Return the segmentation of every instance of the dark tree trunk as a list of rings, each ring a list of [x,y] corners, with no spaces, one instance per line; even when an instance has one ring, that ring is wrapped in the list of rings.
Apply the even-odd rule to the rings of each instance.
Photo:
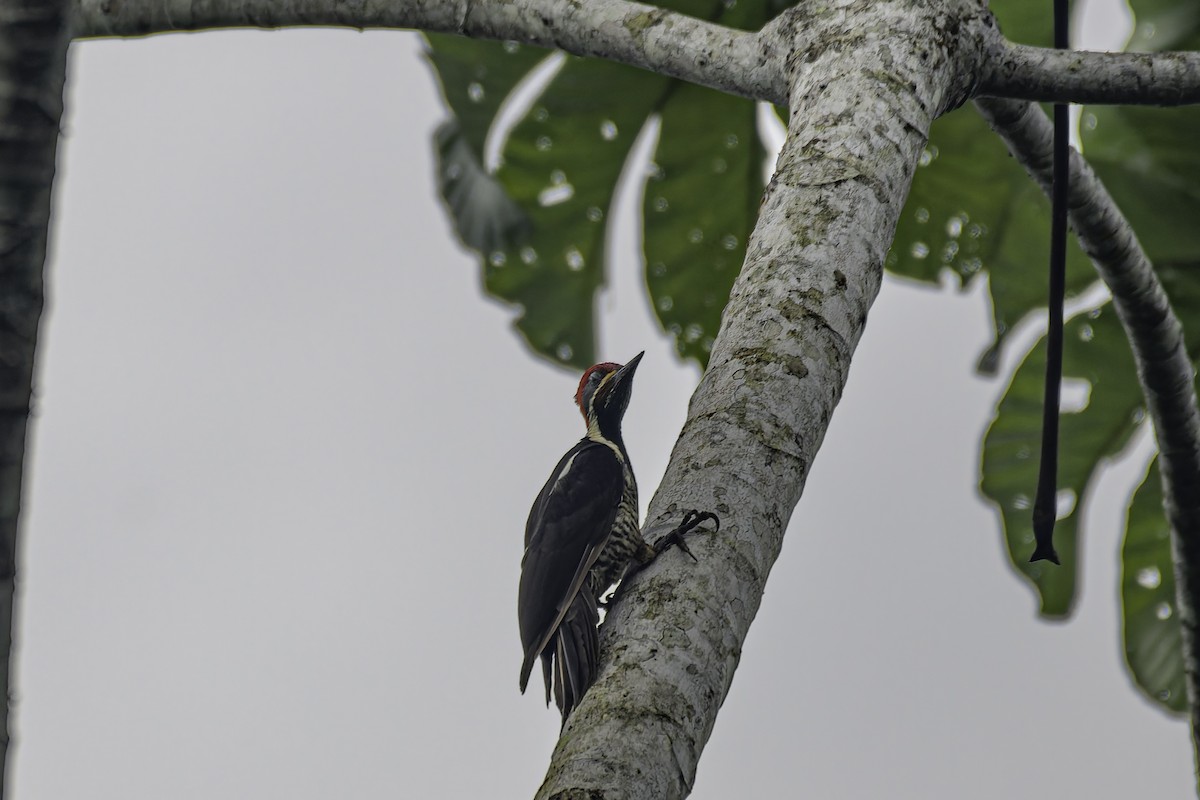
[[[37,336],[43,304],[43,267],[46,257],[56,151],[62,110],[68,35],[68,4],[59,0],[5,0],[0,6],[0,94],[5,106],[0,124],[0,649],[0,680],[9,699],[19,516],[27,429],[30,412]],[[0,730],[0,770],[7,765],[9,702],[4,702]]]

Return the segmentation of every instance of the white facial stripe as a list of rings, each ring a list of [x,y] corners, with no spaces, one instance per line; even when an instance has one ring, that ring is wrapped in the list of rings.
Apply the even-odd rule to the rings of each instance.
[[[598,418],[595,412],[595,399],[604,385],[617,374],[618,370],[612,370],[603,377],[589,399],[588,429],[587,438],[594,442],[608,446],[616,455],[619,462],[624,463],[624,457],[619,447],[613,442],[603,436],[599,428]]]
[[[595,399],[607,382],[616,374],[617,370],[613,370],[603,376],[595,388],[591,393],[588,399],[589,407],[589,418],[594,420]]]
[[[598,425],[595,421],[589,423],[587,438],[597,443],[602,444],[610,448],[616,455],[619,462],[624,463],[624,457],[619,447],[613,442],[603,437],[599,430]]]

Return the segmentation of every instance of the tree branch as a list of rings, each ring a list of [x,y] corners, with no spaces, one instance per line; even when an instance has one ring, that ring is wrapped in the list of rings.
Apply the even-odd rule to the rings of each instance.
[[[792,87],[789,130],[705,373],[692,398],[687,419],[647,518],[647,536],[652,539],[689,508],[710,509],[722,516],[720,531],[690,540],[700,563],[667,555],[633,579],[603,625],[601,675],[567,723],[538,798],[676,799],[689,794],[699,759],[726,694],[786,528],[847,377],[851,358],[882,280],[883,262],[933,118],[964,100],[979,55],[971,36],[934,38],[929,33],[981,12],[974,0],[828,0],[824,3],[800,3],[775,30],[784,49],[797,32],[828,45],[818,52],[795,50],[788,57]]]
[[[75,38],[126,37],[221,28],[345,27],[355,29],[418,29],[556,48],[575,55],[604,58],[749,98],[784,105],[788,97],[784,71],[770,31],[778,20],[759,33],[739,31],[667,10],[626,0],[434,0],[400,0],[348,3],[329,0],[147,0],[73,0]],[[1004,39],[989,13],[973,16],[968,26],[990,53],[977,72],[979,77],[974,95],[1054,102],[1152,105],[1180,105],[1200,102],[1200,53],[1109,53],[1055,50],[1011,43]]]
[[[12,638],[18,530],[26,436],[31,400],[36,342],[43,301],[43,267],[45,263],[58,132],[63,109],[63,91],[68,40],[67,21],[69,10],[66,0],[9,0],[0,19],[0,95],[4,102],[4,124],[0,125],[0,299],[0,447],[0,690],[7,701],[0,705],[0,773],[6,772]]]
[[[359,29],[417,29],[555,48],[580,56],[600,57],[753,99],[784,104],[787,94],[774,36],[736,30],[663,9],[624,0],[589,0],[585,3],[568,0],[378,0],[374,2],[344,3],[331,0],[213,0],[199,4],[191,0],[74,0],[76,38],[119,36],[125,37],[216,28],[249,27],[270,29],[297,26],[329,26]]]
[[[1200,52],[1136,53],[1116,53],[1058,50],[1014,44],[1005,40],[994,29],[989,55],[980,78],[976,95],[1003,97],[1044,102],[1175,106],[1200,102]]]
[[[1071,223],[1081,244],[1112,293],[1114,306],[1130,342],[1159,447],[1165,511],[1171,527],[1179,616],[1183,632],[1184,655],[1195,757],[1200,765],[1200,651],[1197,616],[1200,605],[1200,416],[1195,388],[1195,371],[1185,347],[1182,325],[1170,306],[1168,297],[1132,229],[1086,161],[1072,149],[1069,206]],[[1052,156],[1050,123],[1040,108],[1031,103],[1010,100],[982,99],[975,103],[989,124],[1003,137],[1013,154],[1046,192],[1050,191]]]

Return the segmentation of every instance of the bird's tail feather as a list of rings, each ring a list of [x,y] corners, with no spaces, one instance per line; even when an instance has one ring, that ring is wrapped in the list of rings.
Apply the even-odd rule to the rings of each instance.
[[[548,649],[542,652],[541,657],[545,687],[545,702],[548,707],[551,699],[551,692],[553,668],[553,659],[551,655],[551,651]]]
[[[564,723],[595,679],[598,670],[599,646],[597,626],[599,621],[596,602],[589,589],[585,585],[575,597],[553,640],[554,668],[546,670],[547,688],[549,694],[551,678],[553,678],[553,694]]]

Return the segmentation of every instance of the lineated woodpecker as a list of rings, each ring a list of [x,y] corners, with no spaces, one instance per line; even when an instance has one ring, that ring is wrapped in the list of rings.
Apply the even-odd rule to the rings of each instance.
[[[599,657],[597,600],[631,568],[643,566],[673,544],[690,554],[681,536],[706,519],[716,521],[714,515],[689,512],[682,524],[653,547],[643,540],[639,526],[637,486],[620,427],[631,396],[632,380],[643,354],[639,353],[624,366],[606,361],[591,367],[583,374],[575,398],[587,427],[587,434],[560,459],[534,503],[527,522],[518,597],[518,617],[524,657],[520,675],[520,690],[526,689],[535,661],[541,659],[548,705],[552,692],[564,722],[596,677]]]

